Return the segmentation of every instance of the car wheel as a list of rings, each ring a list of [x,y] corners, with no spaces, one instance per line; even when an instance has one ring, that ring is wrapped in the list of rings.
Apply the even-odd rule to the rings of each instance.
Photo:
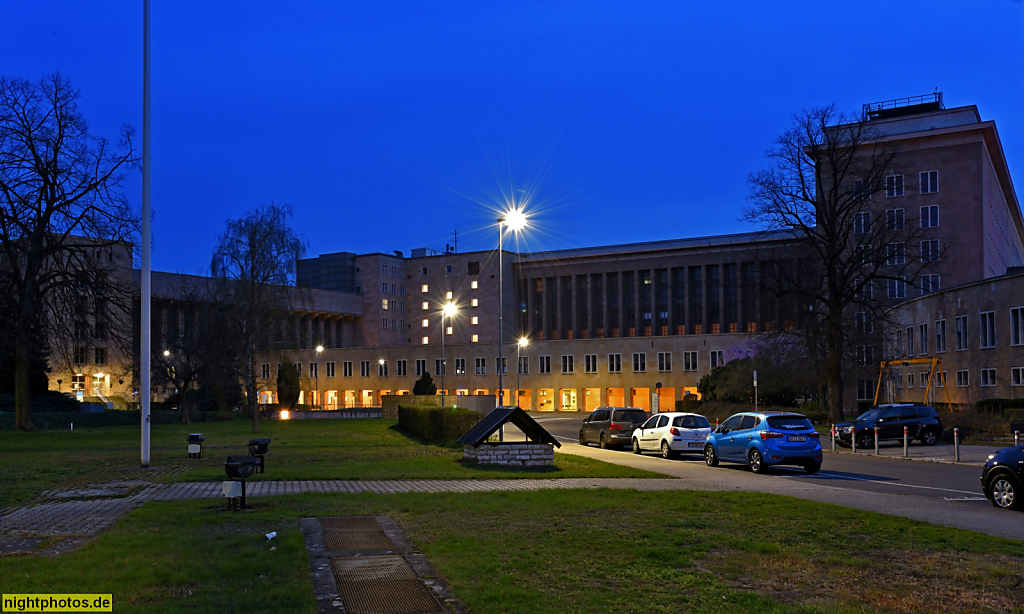
[[[641,448],[640,448],[638,440],[634,437],[632,440],[632,449],[633,453],[638,455],[641,454]]]
[[[748,464],[751,471],[756,474],[764,473],[766,469],[761,453],[757,449],[752,449],[749,453],[748,460]]]
[[[920,442],[924,445],[928,446],[932,446],[936,444],[938,439],[938,434],[934,428],[925,428],[921,433],[920,438]]]
[[[821,467],[821,463],[810,461],[804,464],[805,472],[809,474],[814,474],[818,472]]]
[[[719,465],[719,460],[716,453],[714,448],[712,444],[707,444],[704,449],[704,455],[706,464],[710,467],[715,467]]]
[[[874,433],[866,428],[857,435],[857,444],[859,449],[866,449],[874,446]]]
[[[1016,510],[1024,507],[1024,501],[1021,500],[1024,494],[1019,481],[1011,475],[1006,473],[1002,473],[992,478],[989,484],[987,493],[994,506],[999,508]]]
[[[582,447],[587,445],[585,439],[583,431],[581,430],[579,434],[579,443]]]
[[[674,451],[672,451],[667,441],[662,441],[661,446],[661,454],[663,458],[668,459],[673,459],[676,455]]]
[[[599,441],[599,445],[601,449],[608,449],[609,447],[606,437],[604,433],[601,433]]]

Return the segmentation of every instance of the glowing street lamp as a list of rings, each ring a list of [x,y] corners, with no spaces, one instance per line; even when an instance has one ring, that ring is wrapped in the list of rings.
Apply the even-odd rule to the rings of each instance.
[[[324,349],[323,345],[318,345],[315,349],[317,358],[316,363],[315,375],[316,389],[316,401],[318,404],[320,400],[318,379],[319,373],[319,361],[320,355]]]
[[[444,381],[446,372],[445,337],[447,332],[445,320],[446,318],[450,319],[457,314],[458,310],[457,306],[452,302],[448,302],[443,307],[441,311],[441,334],[442,340],[441,379],[441,406],[444,407],[445,403],[445,396],[446,390]]]
[[[498,405],[503,406],[503,375],[504,369],[502,348],[504,339],[503,334],[503,267],[502,262],[504,226],[513,232],[519,232],[525,228],[527,221],[527,217],[521,208],[513,207],[498,218],[499,241],[498,245],[499,283],[499,314],[498,349],[498,363],[497,367],[499,380],[498,397]]]
[[[529,338],[525,337],[520,337],[517,343],[517,362],[516,366],[517,378],[517,385],[515,398],[516,406],[519,406],[518,400],[520,388],[521,360],[521,352],[529,343]]]

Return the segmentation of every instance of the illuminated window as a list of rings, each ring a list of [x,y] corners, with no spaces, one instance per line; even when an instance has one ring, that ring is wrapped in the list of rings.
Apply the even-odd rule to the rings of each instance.
[[[427,319],[423,319],[421,322],[421,324],[423,328],[427,328],[429,325],[429,320]]]
[[[429,344],[429,338],[428,336],[424,336],[423,338],[422,336],[422,344],[425,345]]]
[[[421,292],[423,292],[425,293],[429,291],[429,288],[428,284],[423,284],[421,287]]]
[[[477,343],[479,340],[478,335],[474,334],[473,336],[472,334],[471,342],[473,343]]]
[[[428,310],[429,308],[429,303],[425,301],[423,302],[422,303],[422,310]]]
[[[474,307],[478,307],[479,305],[478,299],[475,299],[475,298],[471,300],[471,306]]]
[[[471,282],[471,289],[477,289],[478,287],[478,281],[475,281],[475,280]]]
[[[446,334],[448,335],[452,335],[453,333],[453,327],[449,326],[446,329]]]
[[[382,310],[388,310],[389,306],[388,305],[388,299],[382,299],[382,306],[381,304]]]
[[[453,294],[451,291],[447,291],[449,292],[446,292],[446,298],[447,300],[451,300],[453,298]]]
[[[477,316],[473,316],[471,319],[471,324],[474,325],[478,325],[479,321],[478,323],[479,318]]]

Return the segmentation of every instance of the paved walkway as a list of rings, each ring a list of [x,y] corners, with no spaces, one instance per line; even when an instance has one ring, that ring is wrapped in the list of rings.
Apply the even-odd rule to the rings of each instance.
[[[843,481],[827,474],[807,475],[796,471],[757,476],[731,466],[712,469],[700,463],[681,463],[648,456],[635,456],[567,443],[560,451],[663,474],[666,478],[643,479],[631,478],[515,479],[477,480],[383,480],[249,481],[247,494],[250,498],[314,492],[339,494],[368,492],[382,494],[457,492],[466,493],[522,490],[603,488],[651,491],[747,491],[771,493],[905,517],[944,526],[960,528],[1013,539],[1024,539],[1024,514],[993,509],[984,499],[940,500],[899,494],[871,493],[844,487]],[[44,552],[55,555],[75,548],[83,541],[106,530],[129,511],[148,501],[221,498],[222,482],[189,482],[158,484],[145,480],[138,469],[126,468],[120,471],[105,471],[98,483],[75,484],[72,488],[48,490],[39,500],[4,510],[0,520],[0,553],[34,550],[43,538],[64,538]],[[962,462],[980,463],[973,456],[986,457],[991,448],[961,449]],[[918,459],[945,462],[939,448],[915,448],[933,454]],[[153,471],[153,475],[179,472],[179,467]]]

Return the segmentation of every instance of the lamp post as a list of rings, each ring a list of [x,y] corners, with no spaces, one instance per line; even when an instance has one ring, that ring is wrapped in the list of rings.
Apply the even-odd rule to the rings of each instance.
[[[520,375],[522,370],[521,367],[521,350],[528,345],[529,341],[527,337],[520,337],[517,343],[517,365],[516,363],[517,376],[516,380],[517,384],[515,399],[516,406],[519,406],[518,399],[520,391]]]
[[[454,303],[448,302],[443,307],[441,311],[441,324],[442,348],[441,371],[441,393],[442,401],[441,406],[444,407],[445,403],[445,395],[446,391],[444,382],[446,371],[445,338],[447,331],[445,321],[446,316],[449,319],[457,313],[457,307]]]
[[[315,381],[316,391],[316,403],[320,403],[319,387],[318,383],[319,369],[319,358],[324,348],[321,344],[315,347],[316,355]],[[314,404],[314,408],[317,406]],[[321,406],[322,409],[322,403]]]
[[[499,383],[498,396],[498,406],[503,406],[503,374],[504,370],[503,357],[503,299],[503,264],[502,266],[504,225],[514,232],[522,230],[526,224],[526,217],[522,210],[514,207],[498,218],[499,241],[498,245],[499,283],[499,316],[498,347],[498,362],[497,367]]]

